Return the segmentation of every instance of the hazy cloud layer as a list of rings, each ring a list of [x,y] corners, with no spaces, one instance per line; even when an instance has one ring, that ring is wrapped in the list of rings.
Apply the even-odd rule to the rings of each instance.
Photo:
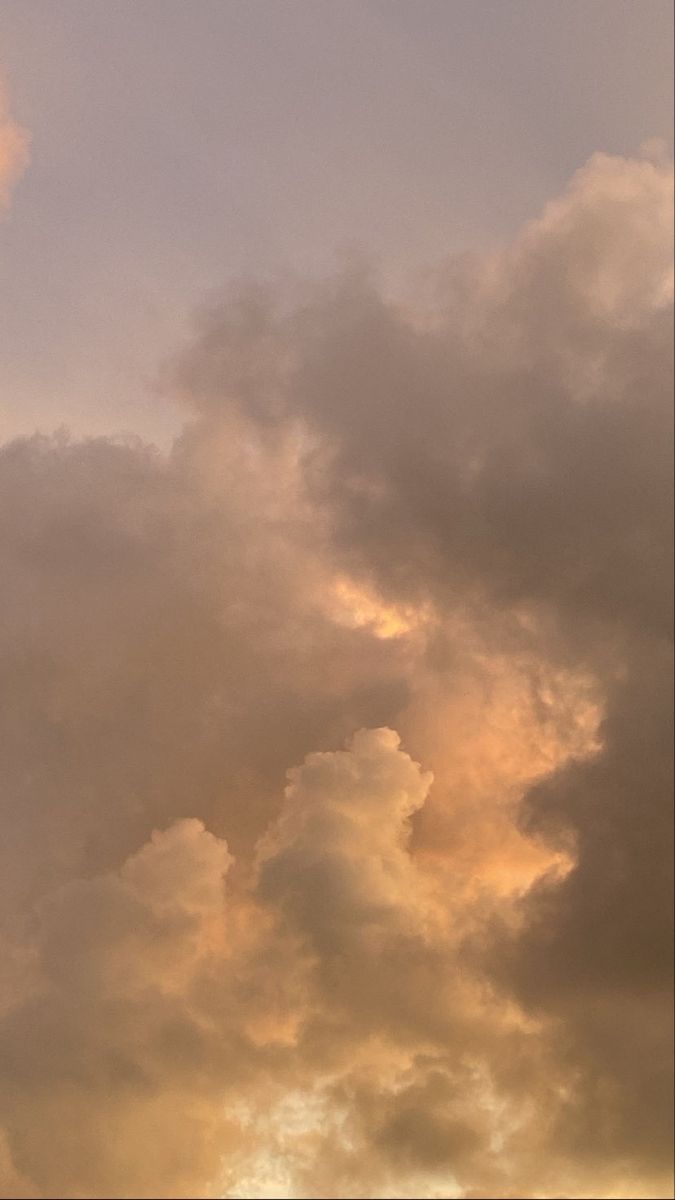
[[[3,794],[0,1068],[2,1196],[664,1197],[670,1194],[672,375],[672,170],[655,156],[632,161],[597,155],[510,247],[442,264],[426,294],[406,307],[385,299],[367,269],[353,265],[323,286],[247,287],[210,309],[166,376],[188,405],[185,430],[166,457],[138,443],[35,436],[0,449],[0,493]]]

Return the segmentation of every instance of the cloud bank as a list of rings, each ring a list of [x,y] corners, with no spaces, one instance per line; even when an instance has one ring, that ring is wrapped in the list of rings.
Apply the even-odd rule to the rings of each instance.
[[[2,968],[0,994],[0,1194],[7,1197],[444,1197],[669,1196],[671,991],[672,171],[664,162],[595,156],[510,246],[441,264],[424,296],[407,305],[385,298],[367,268],[351,266],[321,285],[244,286],[210,307],[166,376],[186,405],[186,427],[167,456],[128,440],[34,436],[0,448],[1,633],[4,838],[0,850]]]

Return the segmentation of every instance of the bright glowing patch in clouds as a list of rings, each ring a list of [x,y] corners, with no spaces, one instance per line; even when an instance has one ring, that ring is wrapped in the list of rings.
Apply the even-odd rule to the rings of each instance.
[[[6,685],[3,709],[5,835],[0,850],[2,970],[0,1106],[3,1196],[463,1197],[668,1196],[670,1185],[670,460],[672,352],[667,280],[672,264],[672,173],[658,158],[629,161],[599,155],[576,175],[568,191],[501,252],[440,268],[433,319],[411,320],[358,271],[308,290],[298,306],[260,290],[233,296],[206,319],[175,375],[189,418],[169,456],[116,440],[23,439],[0,451],[0,530],[4,579],[0,649]]]
[[[427,607],[416,608],[385,603],[366,588],[344,578],[339,578],[330,589],[327,607],[329,614],[340,624],[350,628],[370,628],[375,637],[383,639],[395,638],[407,634],[424,625],[431,619]]]

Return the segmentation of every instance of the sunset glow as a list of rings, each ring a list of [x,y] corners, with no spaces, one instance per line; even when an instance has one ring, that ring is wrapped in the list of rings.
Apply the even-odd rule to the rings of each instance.
[[[0,1200],[666,1200],[673,1195],[672,906],[673,255],[672,6],[654,0],[103,0],[0,0],[0,235],[3,261],[0,435],[0,739],[3,808],[0,844]]]

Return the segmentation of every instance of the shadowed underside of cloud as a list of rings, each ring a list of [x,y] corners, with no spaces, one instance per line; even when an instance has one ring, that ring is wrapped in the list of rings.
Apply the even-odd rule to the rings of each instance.
[[[442,265],[425,303],[405,308],[384,298],[366,270],[349,270],[320,286],[242,289],[210,310],[171,374],[188,407],[187,425],[168,457],[127,441],[32,437],[0,450],[2,729],[4,753],[0,999],[0,1193],[6,1197],[157,1196],[429,1197],[670,1195],[671,767],[671,615],[672,175],[663,164],[596,156],[508,248]]]

